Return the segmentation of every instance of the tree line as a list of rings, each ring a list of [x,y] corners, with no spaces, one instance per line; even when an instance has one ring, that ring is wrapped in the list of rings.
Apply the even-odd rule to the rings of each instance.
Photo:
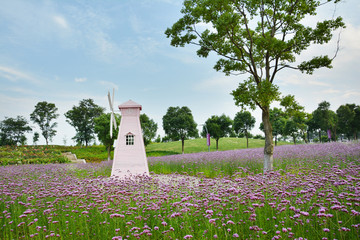
[[[304,142],[318,141],[322,142],[332,140],[357,139],[360,131],[360,106],[355,104],[343,104],[335,111],[330,110],[330,103],[325,101],[319,103],[318,108],[311,113],[306,113],[303,106],[298,103],[293,95],[288,95],[280,99],[280,106],[269,109],[273,137],[276,145],[279,138],[285,139],[290,137],[295,145],[299,139]],[[169,107],[162,119],[162,125],[166,135],[161,139],[159,135],[155,138],[159,126],[145,114],[140,114],[140,119],[145,146],[153,141],[182,141],[182,152],[184,153],[184,144],[186,139],[202,137],[206,137],[207,132],[216,142],[216,149],[218,149],[219,139],[225,137],[245,137],[249,148],[248,139],[252,137],[251,131],[255,125],[256,120],[249,111],[238,111],[233,119],[223,114],[219,116],[213,115],[206,120],[201,132],[199,133],[191,111],[187,106],[182,107]],[[110,138],[110,113],[104,113],[105,109],[97,104],[91,99],[83,99],[75,106],[64,114],[68,123],[75,128],[76,134],[72,139],[79,145],[87,146],[97,137],[102,144],[106,147],[109,155],[118,131],[114,131],[114,138]],[[36,104],[33,111],[30,115],[30,120],[38,125],[47,145],[57,133],[57,124],[56,120],[59,116],[57,108],[54,103],[44,101]],[[21,115],[14,118],[6,118],[0,122],[0,145],[17,145],[27,143],[25,133],[33,131],[26,118]],[[34,145],[39,139],[40,133],[35,132],[33,136]],[[122,116],[115,114],[116,121],[120,122]],[[263,122],[259,129],[264,130]]]

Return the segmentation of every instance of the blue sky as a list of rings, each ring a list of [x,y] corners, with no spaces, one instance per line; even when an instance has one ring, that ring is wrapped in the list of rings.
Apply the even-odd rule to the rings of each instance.
[[[170,45],[170,41],[163,32],[181,17],[182,0],[135,0],[107,1],[3,0],[0,9],[0,122],[6,117],[24,116],[28,119],[36,104],[41,101],[55,103],[59,110],[57,135],[53,140],[53,144],[63,144],[63,140],[67,139],[67,144],[74,144],[71,139],[75,135],[75,131],[67,122],[63,114],[84,99],[91,98],[99,105],[109,110],[107,99],[107,92],[115,87],[115,106],[130,99],[141,104],[144,112],[159,125],[158,135],[164,135],[162,128],[162,118],[169,106],[189,106],[197,124],[203,124],[209,116],[225,114],[233,118],[240,108],[236,107],[230,93],[245,76],[227,77],[212,68],[218,57],[213,55],[206,59],[197,57],[195,47],[175,48]],[[341,104],[350,103],[360,104],[360,66],[360,16],[360,2],[356,0],[346,0],[336,6],[336,15],[342,15],[347,26],[341,33],[340,50],[333,64],[334,69],[320,69],[312,75],[306,75],[296,71],[285,71],[279,74],[275,82],[284,96],[292,93],[307,112],[311,112],[317,108],[318,103],[325,100],[331,103],[331,110],[336,110]],[[335,52],[337,35],[329,45],[312,47],[299,58],[299,60],[315,55],[324,54],[331,55]],[[318,17],[332,18],[334,6],[322,8],[317,17],[309,20],[314,23]],[[253,113],[257,120],[253,133],[262,133],[258,129],[261,119],[261,114],[258,110]],[[28,137],[28,144],[32,143],[32,133]],[[39,131],[35,124],[31,123],[35,131]],[[41,136],[40,143],[44,145],[45,141]]]

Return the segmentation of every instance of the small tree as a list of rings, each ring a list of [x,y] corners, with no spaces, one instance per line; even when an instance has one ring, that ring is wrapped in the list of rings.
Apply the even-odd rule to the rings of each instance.
[[[33,136],[33,144],[36,145],[37,145],[37,143],[39,140],[39,133],[37,132],[35,132]]]
[[[322,131],[327,132],[327,130],[331,130],[333,139],[336,139],[337,118],[336,113],[331,110],[330,109],[330,103],[326,101],[322,101],[324,102],[319,103],[318,107],[312,114],[313,118],[312,118],[315,123],[314,125],[319,127]],[[320,132],[319,134],[319,139],[322,139]]]
[[[228,117],[223,114],[220,116],[211,116],[205,123],[206,126],[211,137],[213,137],[216,141],[216,150],[218,150],[218,145],[219,139],[228,135],[231,134],[232,130],[231,125],[232,127],[233,121]],[[206,131],[205,126],[203,127],[202,136],[206,135]]]
[[[146,114],[141,114],[140,116],[140,120],[144,142],[145,146],[146,146],[155,138],[158,126],[157,125],[154,121],[154,120],[149,118]]]
[[[94,138],[94,128],[95,124],[94,119],[99,116],[104,112],[104,108],[100,107],[101,106],[96,105],[92,99],[85,99],[79,102],[79,106],[73,106],[72,109],[65,113],[66,120],[70,125],[74,127],[77,133],[73,138],[78,144],[82,144],[85,142],[86,148],[89,142]]]
[[[32,130],[30,126],[29,127],[28,122],[24,117],[20,116],[17,116],[17,118],[9,118],[5,117],[5,121],[4,119],[0,124],[0,145],[4,146],[5,145],[16,145],[20,144],[24,145],[26,141],[26,138],[25,133],[27,132],[31,132]]]
[[[234,120],[233,128],[236,133],[244,133],[246,138],[247,144],[247,148],[249,147],[248,140],[248,133],[254,126],[256,121],[249,111],[241,111],[243,112],[238,112],[235,117]]]
[[[96,133],[99,140],[102,144],[106,147],[108,155],[108,160],[112,159],[111,158],[111,151],[113,148],[114,141],[116,138],[118,134],[118,127],[117,129],[113,129],[113,138],[110,137],[110,123],[111,115],[112,114],[108,113],[107,114],[103,114],[98,117],[94,118],[94,124],[95,122],[94,131]],[[121,118],[121,116],[114,114],[115,119],[117,123],[119,123]]]
[[[52,138],[56,135],[56,130],[54,129],[57,125],[57,122],[51,122],[57,118],[60,115],[56,113],[58,109],[56,108],[55,104],[46,102],[47,101],[42,101],[44,102],[38,102],[35,106],[35,110],[30,114],[30,118],[34,123],[38,124],[41,130],[42,134],[46,141],[46,145],[48,145],[48,141],[53,139]]]
[[[296,139],[297,137],[301,137],[306,143],[307,141],[306,137],[307,127],[306,123],[307,121],[307,115],[304,111],[304,107],[300,105],[299,104],[295,99],[296,98],[292,95],[287,95],[281,99],[280,105],[284,107],[285,108],[284,112],[284,116],[286,119],[285,127],[284,130],[284,134],[292,136],[294,144],[296,144]]]
[[[162,117],[163,123],[163,128],[165,132],[171,140],[176,141],[181,139],[182,143],[182,152],[184,155],[184,142],[186,138],[193,137],[198,137],[197,125],[194,120],[191,111],[188,107],[184,106],[185,107],[169,107],[166,114]]]

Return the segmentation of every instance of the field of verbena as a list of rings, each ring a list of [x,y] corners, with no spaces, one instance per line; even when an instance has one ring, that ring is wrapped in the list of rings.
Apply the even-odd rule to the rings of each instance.
[[[264,175],[252,163],[260,161],[262,149],[228,152],[219,155],[205,154],[193,154],[173,157],[149,159],[150,171],[161,171],[161,167],[168,171],[166,164],[175,164],[181,162],[180,167],[190,173],[194,164],[205,166],[207,161],[211,165],[218,163],[218,167],[229,165],[234,168],[232,176],[225,170],[218,170],[224,177],[204,178],[205,173],[197,172],[198,177],[187,176],[183,177],[173,173],[168,175],[169,181],[160,181],[154,172],[151,177],[138,177],[136,181],[108,179],[111,163],[73,165],[67,164],[28,165],[0,167],[0,239],[190,239],[323,239],[359,239],[360,217],[360,143],[349,144],[332,143],[315,145],[282,146],[275,149],[275,171]]]

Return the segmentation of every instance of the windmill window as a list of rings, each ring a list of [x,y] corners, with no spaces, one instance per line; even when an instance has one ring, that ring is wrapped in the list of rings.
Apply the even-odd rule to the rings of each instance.
[[[134,145],[134,135],[132,134],[127,134],[126,137],[126,145]]]

